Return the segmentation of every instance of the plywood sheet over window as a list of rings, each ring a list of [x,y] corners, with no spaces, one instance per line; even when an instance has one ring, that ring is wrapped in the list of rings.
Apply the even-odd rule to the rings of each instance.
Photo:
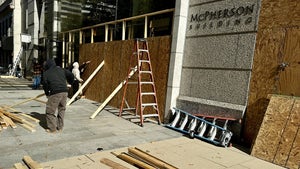
[[[300,47],[299,43],[300,39],[300,9],[300,3],[297,1],[275,0],[265,0],[261,2],[261,6],[259,18],[255,52],[254,56],[252,73],[251,75],[248,104],[245,116],[243,135],[245,145],[251,146],[258,132],[262,122],[269,102],[268,95],[271,94],[280,94],[292,96],[300,96],[300,66],[299,61],[300,57],[299,53]]]
[[[86,79],[104,59],[105,63],[103,67],[92,80],[86,88],[84,92],[86,98],[99,102],[103,102],[122,81],[125,80],[128,73],[130,58],[133,53],[134,47],[134,40],[127,40],[123,41],[114,41],[80,45],[80,53],[79,62],[81,63],[90,60],[90,64],[84,73],[83,79]],[[147,38],[150,52],[152,68],[157,92],[157,97],[162,120],[163,120],[164,114],[167,84],[170,54],[171,39],[170,36],[164,36],[160,37]],[[126,99],[131,107],[135,107],[136,99],[136,85],[128,85],[127,95]],[[123,93],[123,89],[110,101],[109,106],[119,108],[121,104]]]
[[[289,95],[296,96],[300,96],[300,28],[293,28],[291,29],[287,29],[286,33],[285,42],[284,46],[285,46],[283,53],[281,65],[281,70],[279,76],[279,94]]]

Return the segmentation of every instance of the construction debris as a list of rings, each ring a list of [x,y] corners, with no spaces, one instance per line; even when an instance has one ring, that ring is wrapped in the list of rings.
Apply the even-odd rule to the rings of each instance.
[[[4,106],[0,106],[0,131],[3,129],[7,129],[7,127],[17,128],[17,126],[15,123],[15,122],[24,128],[32,132],[34,132],[36,131],[34,127],[37,126],[30,121],[34,121],[32,122],[37,123],[41,122],[39,120],[24,113],[20,112],[13,108],[13,107],[26,103],[30,101],[37,101],[45,104],[47,102],[37,99],[45,95],[43,92],[42,94],[40,94],[35,97],[30,98],[15,104],[9,106],[5,105]]]
[[[15,128],[13,129],[17,128],[17,125],[15,124],[18,124],[24,128],[32,132],[34,132],[36,131],[34,127],[37,126],[33,123],[38,123],[39,121],[39,120],[24,113],[20,112],[17,113],[9,112],[13,109],[7,106],[2,106],[4,107],[0,107],[0,131],[3,129],[7,129],[8,127]],[[13,112],[18,112],[16,111],[15,111]]]

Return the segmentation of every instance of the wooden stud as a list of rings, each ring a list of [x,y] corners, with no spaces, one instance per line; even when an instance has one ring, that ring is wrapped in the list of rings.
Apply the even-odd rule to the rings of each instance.
[[[115,89],[108,97],[100,106],[90,117],[90,119],[96,118],[95,117],[109,102],[119,91],[123,86],[125,84],[126,80],[125,80],[119,84]],[[137,71],[137,67],[136,67],[130,72],[129,77],[129,78]]]
[[[32,159],[30,156],[24,156],[23,159],[24,162],[28,165],[30,169],[43,169],[43,168],[40,164],[33,160]]]
[[[103,158],[99,161],[102,163],[108,166],[113,168],[114,169],[130,169],[118,163],[106,158]]]
[[[10,107],[14,107],[18,105],[23,104],[30,101],[34,100],[41,97],[45,95],[44,93],[42,94],[41,94],[35,97],[27,99],[19,103],[17,103],[13,105],[9,106]]]
[[[121,154],[117,155],[117,157],[135,166],[142,167],[140,168],[152,169],[156,169],[156,168],[144,162],[134,158],[127,154],[123,152]]]
[[[136,156],[144,161],[145,161],[150,164],[151,164],[156,167],[158,168],[171,169],[178,169],[177,167],[173,166],[162,160],[143,151],[135,147],[136,148],[128,148],[129,155],[130,154],[134,154],[132,155]]]
[[[19,163],[15,163],[14,166],[15,169],[26,169],[28,168],[23,165],[24,164]]]
[[[30,126],[26,124],[20,124],[21,126],[28,130],[32,132],[35,132],[37,130],[35,129]]]
[[[28,115],[28,114],[23,113],[19,114],[30,119],[36,122],[37,123],[38,123],[40,122],[41,121],[33,117]]]

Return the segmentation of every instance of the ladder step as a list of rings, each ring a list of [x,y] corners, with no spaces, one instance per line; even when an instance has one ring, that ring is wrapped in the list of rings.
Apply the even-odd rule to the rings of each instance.
[[[152,74],[152,72],[150,71],[140,71],[140,73]]]
[[[146,63],[150,63],[150,60],[140,60],[140,62]]]
[[[160,115],[156,114],[147,114],[142,116],[145,118],[150,117],[158,117]]]
[[[138,84],[138,82],[128,82],[128,84]]]
[[[155,93],[153,92],[143,92],[145,93],[141,93],[141,95],[155,95]]]
[[[140,84],[152,84],[153,85],[155,83],[151,82],[140,82]]]
[[[157,106],[157,103],[145,103],[141,104],[143,106],[141,107],[152,106]]]
[[[148,54],[148,50],[146,49],[138,49],[138,52],[147,52]]]

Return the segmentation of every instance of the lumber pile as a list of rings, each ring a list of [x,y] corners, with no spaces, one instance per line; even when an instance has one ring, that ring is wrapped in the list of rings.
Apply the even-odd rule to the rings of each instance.
[[[7,129],[9,127],[14,128],[14,129],[18,127],[18,125],[32,132],[34,132],[37,130],[33,127],[37,126],[34,124],[39,122],[39,120],[28,115],[24,113],[16,111],[16,110],[10,107],[6,106],[2,106],[1,108],[0,106],[0,133],[3,129]],[[17,112],[19,113],[14,113]]]
[[[158,168],[165,169],[178,169],[178,168],[166,162],[161,159],[150,154],[136,147],[132,148],[128,148],[128,153],[124,152],[118,153],[112,152],[115,156],[119,158],[136,167],[141,168],[154,169]],[[110,161],[105,160],[107,159],[102,159],[101,162],[108,165],[112,167],[116,167],[116,164]],[[114,166],[113,166],[108,164],[114,164]],[[103,162],[108,162],[106,163]]]
[[[35,161],[29,156],[25,156],[23,157],[23,161],[25,164],[24,166],[21,162],[19,163],[15,163],[13,167],[15,168],[13,169],[43,169],[43,168],[39,163]]]

